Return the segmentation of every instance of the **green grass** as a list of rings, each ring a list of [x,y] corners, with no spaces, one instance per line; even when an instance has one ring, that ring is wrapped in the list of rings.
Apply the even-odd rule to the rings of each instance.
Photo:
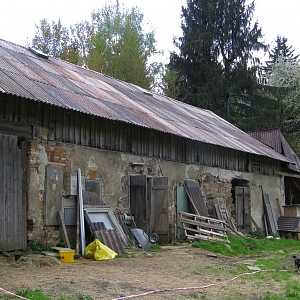
[[[54,299],[50,297],[45,295],[44,293],[39,290],[35,290],[27,289],[25,290],[17,291],[16,294],[25,298],[32,300],[51,300]],[[76,298],[64,295],[59,296],[58,300],[93,300],[93,298],[91,296],[82,294],[78,294]],[[0,295],[0,298],[3,299],[16,299],[15,297],[6,295]]]
[[[151,252],[161,252],[164,250],[158,245],[154,245],[148,250]]]
[[[279,282],[285,281],[289,281],[293,276],[291,273],[285,272],[277,272],[273,274],[272,277],[273,280]]]
[[[244,237],[230,234],[228,237],[230,244],[222,243],[224,242],[199,241],[193,242],[193,246],[207,250],[213,252],[228,256],[249,255],[255,255],[259,254],[264,251],[276,251],[281,249],[285,249],[293,247],[298,249],[299,252],[300,248],[300,243],[298,240],[288,239],[257,239],[250,237]]]
[[[255,273],[250,276],[240,278],[240,284],[250,280],[253,284],[262,285],[272,280],[279,283],[282,286],[283,296],[272,294],[271,290],[262,300],[300,300],[300,281],[294,276],[298,275],[291,256],[300,252],[300,241],[291,239],[270,239],[249,237],[245,237],[234,235],[228,235],[230,244],[226,244],[221,242],[208,242],[202,241],[194,242],[192,246],[201,248],[211,252],[220,254],[231,257],[236,256],[242,256],[247,255],[255,257],[259,255],[261,256],[255,259],[254,265],[260,268],[261,272]],[[218,276],[225,273],[235,276],[249,272],[246,265],[242,265],[229,266],[221,268],[214,266],[198,268],[195,272],[203,274],[214,274]],[[264,254],[265,252],[269,254],[266,257]],[[233,299],[238,299],[236,294]]]
[[[288,281],[286,284],[286,292],[284,297],[280,297],[276,295],[268,295],[262,300],[287,300],[285,299],[292,300],[299,300],[300,298],[300,285],[299,281],[292,280],[294,281]]]
[[[270,258],[258,258],[256,264],[257,265],[263,269],[276,270],[280,270],[283,268],[280,264],[281,260],[282,262],[282,257],[274,257]],[[292,257],[291,260],[292,262]]]
[[[16,294],[25,298],[27,298],[33,300],[50,300],[52,299],[42,293],[40,290],[35,290],[27,289],[22,291],[17,291]]]

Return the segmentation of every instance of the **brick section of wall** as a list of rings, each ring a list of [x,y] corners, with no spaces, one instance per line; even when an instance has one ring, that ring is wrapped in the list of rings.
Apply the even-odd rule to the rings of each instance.
[[[65,164],[66,162],[66,150],[64,148],[58,147],[54,147],[50,149],[49,150],[49,161],[52,162]]]

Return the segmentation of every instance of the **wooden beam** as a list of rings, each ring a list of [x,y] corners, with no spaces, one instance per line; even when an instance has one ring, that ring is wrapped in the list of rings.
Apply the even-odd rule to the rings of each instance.
[[[71,248],[70,245],[70,244],[67,232],[63,218],[62,213],[60,212],[58,212],[58,220],[60,227],[62,236],[64,241],[64,245],[69,248]]]
[[[27,124],[19,123],[10,121],[0,120],[0,133],[6,134],[9,135],[15,135],[31,139],[32,137],[32,126]]]
[[[293,182],[299,191],[300,191],[300,188],[298,184],[293,180]]]
[[[274,174],[288,177],[300,178],[300,175],[286,172],[278,171],[274,171]]]

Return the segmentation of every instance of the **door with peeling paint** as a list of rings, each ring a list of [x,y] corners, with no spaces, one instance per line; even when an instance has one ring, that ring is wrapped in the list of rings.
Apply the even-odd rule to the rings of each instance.
[[[152,233],[157,233],[159,237],[160,242],[168,242],[168,192],[168,177],[151,177],[144,175],[131,175],[129,181],[130,201],[130,211],[134,218],[135,223],[137,227],[142,229],[149,235]]]
[[[150,190],[151,192],[150,206],[151,204],[150,213],[150,233],[154,233],[158,234],[160,243],[168,243],[169,238],[168,221],[168,177],[152,177],[151,188]]]
[[[250,212],[249,193],[249,189],[248,187],[244,187],[236,186],[235,189],[235,194],[236,214],[236,218],[237,230],[242,231],[249,233],[250,231]]]

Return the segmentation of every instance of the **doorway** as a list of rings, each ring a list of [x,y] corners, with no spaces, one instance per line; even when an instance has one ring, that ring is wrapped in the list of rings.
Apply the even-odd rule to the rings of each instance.
[[[163,243],[168,243],[169,238],[168,221],[168,177],[154,177],[143,175],[130,175],[129,180],[129,197],[130,211],[134,219],[136,226],[144,231],[149,237],[152,233],[156,233],[159,237],[159,241]]]
[[[238,231],[249,233],[250,231],[250,219],[251,213],[249,195],[250,195],[250,191],[248,181],[244,180],[240,180],[234,179],[232,182],[232,196],[235,207],[236,226]]]

